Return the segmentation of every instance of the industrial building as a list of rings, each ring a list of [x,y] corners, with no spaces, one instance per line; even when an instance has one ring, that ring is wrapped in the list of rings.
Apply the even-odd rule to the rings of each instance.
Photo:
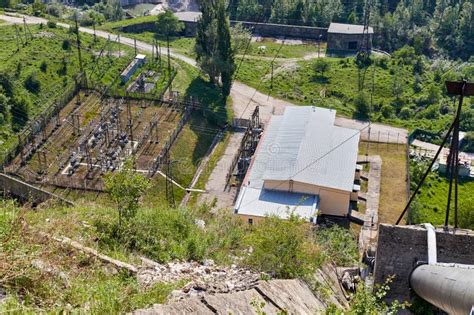
[[[283,115],[273,115],[258,145],[244,180],[233,211],[248,223],[252,224],[269,215],[275,215],[286,219],[292,212],[310,222],[316,222],[317,215],[348,216],[352,201],[357,201],[360,187],[354,183],[359,177],[357,164],[358,149],[360,134],[358,130],[334,126],[336,110],[309,107],[287,107]]]
[[[126,83],[133,75],[140,66],[144,64],[146,60],[146,56],[142,54],[137,54],[135,58],[130,63],[122,72],[120,76],[121,80],[122,83]]]
[[[341,53],[354,52],[358,51],[362,44],[364,36],[368,36],[368,50],[372,49],[372,39],[374,31],[372,27],[368,27],[368,29],[364,35],[364,26],[362,25],[345,24],[337,23],[331,23],[327,32],[327,51],[335,53]]]

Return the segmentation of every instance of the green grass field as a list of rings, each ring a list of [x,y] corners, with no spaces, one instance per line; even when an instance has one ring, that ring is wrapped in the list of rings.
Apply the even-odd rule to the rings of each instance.
[[[433,172],[427,178],[419,193],[415,199],[410,215],[411,220],[414,224],[423,223],[431,223],[434,225],[443,225],[445,220],[449,186],[449,182],[446,177]],[[460,211],[465,210],[459,214],[465,216],[466,212],[472,211],[472,204],[474,188],[474,180],[461,180],[459,184],[459,198],[460,202],[459,207]],[[454,202],[451,202],[451,208],[449,222],[453,225],[454,215]],[[470,223],[460,219],[460,227],[470,228],[474,228],[474,222],[470,222],[471,226],[463,226],[461,222]]]

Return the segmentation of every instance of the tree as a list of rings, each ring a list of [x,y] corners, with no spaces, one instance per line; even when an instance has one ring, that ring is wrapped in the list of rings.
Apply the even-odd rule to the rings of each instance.
[[[71,45],[70,40],[66,39],[64,39],[62,43],[62,49],[65,50],[70,50]]]
[[[12,123],[13,131],[17,132],[21,130],[25,126],[28,121],[29,117],[29,110],[31,106],[31,101],[27,96],[21,95],[16,95],[13,100],[11,109]]]
[[[246,257],[246,263],[250,266],[279,278],[288,278],[303,277],[312,273],[318,265],[321,255],[318,247],[314,242],[314,238],[311,230],[308,225],[294,214],[290,214],[289,218],[286,220],[273,216],[268,217],[261,221],[249,235],[243,241],[254,250]]]
[[[251,49],[251,45],[249,45],[250,41],[251,41],[252,33],[241,24],[243,23],[237,23],[237,24],[230,28],[231,37],[232,41],[232,47],[234,54],[243,53],[244,53],[247,48],[247,50]]]
[[[157,20],[155,24],[158,33],[155,35],[158,37],[162,37],[166,38],[167,43],[168,59],[168,72],[171,73],[170,54],[170,46],[169,42],[170,40],[170,36],[175,35],[181,31],[184,27],[184,24],[178,20],[178,18],[174,15],[172,11],[167,9],[165,12],[161,13],[157,16]]]
[[[326,60],[323,58],[318,58],[313,64],[313,70],[322,77],[324,77],[324,73],[330,70],[330,63]]]
[[[105,177],[105,187],[111,198],[116,203],[119,214],[119,222],[121,223],[123,219],[129,219],[135,216],[136,211],[138,207],[139,198],[149,187],[150,183],[144,176],[134,171],[133,166],[133,160],[126,160],[120,170],[112,173],[108,173]]]
[[[8,97],[2,93],[0,88],[0,115],[1,117],[0,126],[8,122],[9,121],[10,109],[10,101]]]
[[[224,97],[227,97],[230,93],[231,88],[232,84],[232,78],[235,70],[234,57],[234,52],[232,48],[231,42],[230,29],[230,24],[226,14],[225,5],[224,0],[217,1],[217,38],[218,40],[217,47],[219,59],[219,66],[221,74],[222,90]]]
[[[36,94],[40,92],[41,87],[41,83],[38,78],[37,74],[34,72],[33,72],[25,79],[24,83],[24,87],[29,91]]]
[[[356,109],[356,113],[362,117],[366,118],[368,116],[369,112],[369,102],[366,93],[362,92],[359,92],[354,100],[354,102]]]
[[[383,105],[381,109],[382,116],[387,119],[392,117],[393,113],[393,109],[390,105],[386,104],[387,105]]]
[[[474,131],[469,131],[471,132],[467,132],[465,136],[462,140],[461,145],[461,150],[467,152],[474,153]]]
[[[219,0],[215,1],[209,0],[204,0],[199,4],[202,14],[197,23],[197,27],[195,47],[196,59],[199,65],[208,75],[212,84],[217,84],[221,78],[223,95],[226,96],[230,93],[230,89],[232,82],[232,77],[235,69],[234,62],[234,54],[231,43],[229,22],[226,13],[224,0]]]

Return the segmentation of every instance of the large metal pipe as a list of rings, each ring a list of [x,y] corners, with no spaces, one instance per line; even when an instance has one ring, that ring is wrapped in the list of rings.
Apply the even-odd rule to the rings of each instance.
[[[447,264],[439,264],[423,264],[416,267],[412,272],[409,279],[411,288],[415,291],[417,295],[437,307],[443,310],[449,314],[458,314],[463,315],[470,314],[474,307],[474,266],[469,265]]]

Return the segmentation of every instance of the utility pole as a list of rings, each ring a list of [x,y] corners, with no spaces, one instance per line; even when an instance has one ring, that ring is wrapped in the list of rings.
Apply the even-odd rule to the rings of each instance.
[[[175,208],[175,203],[172,178],[171,162],[169,152],[168,150],[165,157],[166,159],[166,196],[168,203],[171,208]]]
[[[26,19],[27,18],[23,17],[24,32],[25,38],[25,46],[27,43],[27,30]]]
[[[447,230],[448,226],[452,189],[452,183],[454,179],[455,190],[454,194],[455,202],[455,219],[454,225],[456,229],[458,224],[457,219],[458,179],[459,171],[458,155],[459,147],[459,129],[460,117],[462,106],[464,96],[474,96],[474,83],[463,81],[458,82],[452,81],[446,81],[447,91],[449,95],[459,95],[459,103],[454,121],[451,124],[429,166],[426,170],[419,183],[410,198],[406,206],[399,217],[396,223],[398,226],[414,199],[417,195],[421,187],[441,153],[452,132],[452,139],[450,147],[450,151],[447,163],[447,169],[449,176],[450,185],[449,185],[447,209],[445,219],[444,229]]]
[[[95,44],[97,40],[96,35],[96,29],[95,22],[94,20],[93,27],[93,36],[94,42]]]
[[[155,39],[154,38],[152,45],[152,60],[156,59],[155,58],[155,47],[154,43]]]
[[[118,45],[118,54],[119,58],[121,57],[121,53],[120,40],[120,33],[117,37]]]
[[[20,49],[20,45],[19,43],[20,39],[20,36],[17,24],[15,24],[16,38],[17,47],[17,51],[21,50]]]
[[[81,74],[86,86],[87,86],[87,79],[84,71],[82,58],[81,47],[81,43],[80,39],[78,23],[77,19],[77,15],[75,15],[75,26],[76,38],[78,53],[79,65]]]
[[[320,58],[320,48],[322,36],[322,35],[321,33],[318,37],[318,58]]]
[[[136,40],[134,37],[134,43],[135,57],[137,54],[137,47]]]
[[[474,96],[474,83],[469,83],[464,80],[459,82],[447,81],[446,84],[448,94],[459,96],[459,102],[455,118],[452,138],[451,140],[450,149],[447,161],[447,170],[449,177],[449,185],[447,206],[445,220],[444,229],[448,231],[449,216],[451,201],[453,181],[454,179],[454,227],[458,228],[458,188],[459,166],[459,138],[460,118],[464,96]]]

